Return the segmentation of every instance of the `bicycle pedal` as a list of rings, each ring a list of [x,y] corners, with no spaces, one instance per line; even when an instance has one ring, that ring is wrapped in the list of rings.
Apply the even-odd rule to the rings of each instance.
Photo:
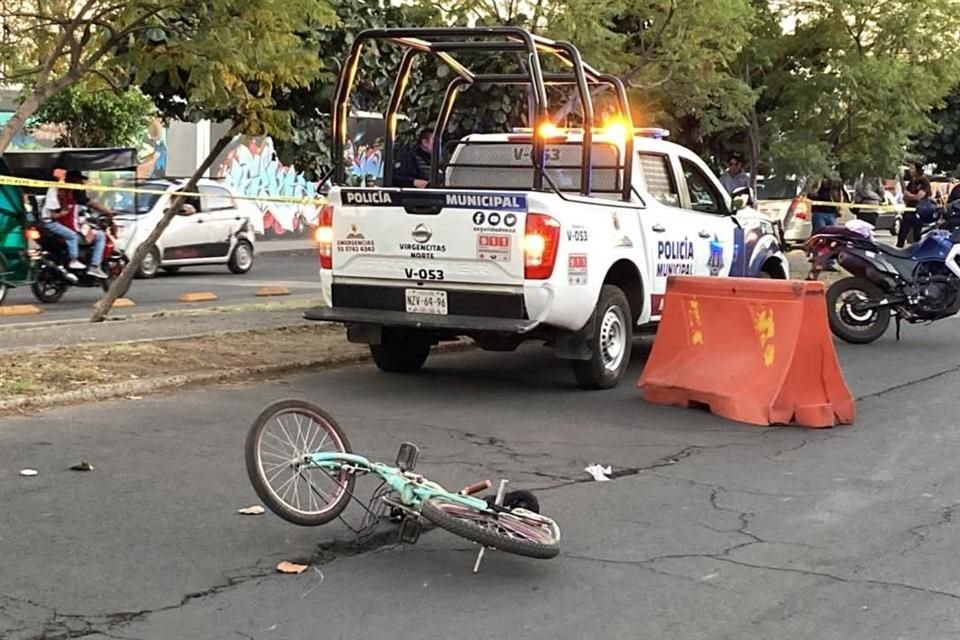
[[[410,517],[403,520],[400,526],[399,532],[400,542],[408,544],[415,544],[418,540],[423,530],[423,526],[419,518]]]

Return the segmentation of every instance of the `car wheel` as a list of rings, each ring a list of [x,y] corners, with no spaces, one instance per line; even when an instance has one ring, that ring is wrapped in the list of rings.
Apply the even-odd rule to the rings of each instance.
[[[382,371],[390,373],[412,373],[421,369],[429,356],[431,348],[431,340],[427,334],[395,328],[383,328],[380,344],[372,344],[369,348],[375,364]]]
[[[573,372],[579,386],[586,389],[608,389],[616,387],[628,368],[631,356],[633,331],[631,310],[625,294],[619,287],[604,284],[594,314],[594,333],[590,340],[592,354],[589,360],[572,360]]]
[[[157,248],[153,247],[144,257],[136,273],[136,277],[146,279],[155,278],[159,271],[161,261],[159,252]]]
[[[240,240],[237,244],[228,262],[228,267],[233,274],[244,274],[250,271],[253,265],[254,259],[254,251],[252,246],[247,240]]]

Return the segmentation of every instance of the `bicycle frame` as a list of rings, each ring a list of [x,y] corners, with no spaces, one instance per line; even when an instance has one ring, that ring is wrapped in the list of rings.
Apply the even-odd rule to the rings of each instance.
[[[490,509],[488,503],[484,500],[448,491],[438,484],[428,480],[422,476],[401,470],[379,462],[373,462],[360,455],[334,452],[307,454],[305,458],[309,465],[318,467],[322,469],[336,471],[353,468],[365,473],[373,473],[380,476],[399,497],[401,502],[406,506],[419,509],[423,502],[435,497],[440,497],[470,508],[485,511]]]

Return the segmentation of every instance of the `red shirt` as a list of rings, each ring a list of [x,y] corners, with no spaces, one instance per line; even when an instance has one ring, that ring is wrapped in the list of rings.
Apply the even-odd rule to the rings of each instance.
[[[58,197],[61,207],[60,213],[57,217],[57,221],[67,227],[78,232],[76,212],[76,202],[75,191],[70,189],[58,189]]]

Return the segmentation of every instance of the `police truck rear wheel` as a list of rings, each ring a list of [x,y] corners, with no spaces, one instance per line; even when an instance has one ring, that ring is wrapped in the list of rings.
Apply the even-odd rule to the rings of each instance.
[[[586,389],[608,389],[616,387],[628,368],[631,356],[633,331],[632,316],[628,300],[621,289],[612,285],[603,285],[594,314],[594,333],[590,340],[592,354],[590,360],[576,360],[572,362],[574,375],[579,386]]]
[[[377,367],[384,372],[395,373],[411,373],[420,370],[430,354],[431,342],[429,338],[423,334],[417,332],[391,328],[383,328],[380,344],[370,345],[370,352]]]

